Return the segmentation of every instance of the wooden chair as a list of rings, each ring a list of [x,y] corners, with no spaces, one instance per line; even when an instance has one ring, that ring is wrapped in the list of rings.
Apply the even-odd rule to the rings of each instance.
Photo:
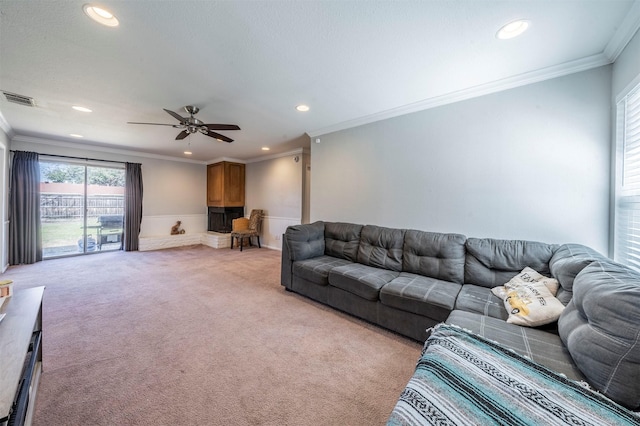
[[[263,210],[253,209],[251,212],[249,219],[245,218],[237,218],[232,221],[231,244],[231,250],[234,246],[234,238],[236,241],[242,252],[244,239],[248,239],[250,246],[251,244],[251,237],[256,237],[257,241],[258,247],[261,248],[259,235],[261,226],[261,222],[264,214]]]

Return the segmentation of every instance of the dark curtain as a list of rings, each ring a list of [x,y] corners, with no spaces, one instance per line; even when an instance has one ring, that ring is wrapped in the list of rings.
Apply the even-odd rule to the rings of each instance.
[[[124,246],[124,251],[137,251],[139,244],[139,237],[142,215],[143,182],[142,179],[141,164],[133,163],[126,163],[125,168],[126,179],[125,192],[126,192],[125,199]]]
[[[22,264],[31,264],[42,260],[42,244],[40,210],[40,169],[38,153],[33,152],[15,151],[13,155],[10,182],[9,207],[9,264],[13,265]]]

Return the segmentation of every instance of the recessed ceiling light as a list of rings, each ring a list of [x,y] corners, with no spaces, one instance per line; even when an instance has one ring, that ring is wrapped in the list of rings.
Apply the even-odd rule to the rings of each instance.
[[[505,25],[496,33],[496,37],[503,40],[510,39],[518,36],[525,32],[528,28],[530,24],[528,20],[516,20]]]
[[[261,149],[264,151],[268,151],[271,149],[268,147],[262,147]]]
[[[92,110],[88,108],[75,105],[77,106],[72,106],[72,110],[73,109],[77,111],[89,113],[93,111]]]
[[[118,19],[110,12],[102,7],[90,4],[85,4],[83,7],[85,14],[95,21],[103,25],[111,27],[115,27],[119,25]]]
[[[187,150],[183,152],[185,153],[183,154],[188,155],[192,155],[192,152]]]
[[[69,135],[75,138],[83,138],[83,135],[77,134],[71,134]]]
[[[309,106],[302,104],[297,106],[296,105],[296,110],[302,112],[306,112],[310,110]]]

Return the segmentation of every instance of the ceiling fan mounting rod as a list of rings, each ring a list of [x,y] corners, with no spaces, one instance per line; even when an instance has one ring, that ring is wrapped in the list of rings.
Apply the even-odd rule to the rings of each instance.
[[[190,114],[191,115],[197,114],[199,112],[199,108],[195,106],[185,106],[184,108],[186,112]]]

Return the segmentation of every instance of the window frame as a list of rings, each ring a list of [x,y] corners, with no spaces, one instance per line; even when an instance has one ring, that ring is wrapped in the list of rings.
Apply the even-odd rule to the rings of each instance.
[[[640,75],[616,98],[615,109],[615,151],[613,209],[612,207],[613,221],[612,231],[613,237],[613,259],[621,263],[640,271]],[[627,157],[630,144],[637,150],[637,154]],[[637,177],[637,181],[629,183],[625,182],[626,178]],[[631,127],[634,131],[630,138],[628,132]],[[635,233],[626,232],[631,228],[635,228]],[[635,170],[633,175],[626,173],[631,169]]]

